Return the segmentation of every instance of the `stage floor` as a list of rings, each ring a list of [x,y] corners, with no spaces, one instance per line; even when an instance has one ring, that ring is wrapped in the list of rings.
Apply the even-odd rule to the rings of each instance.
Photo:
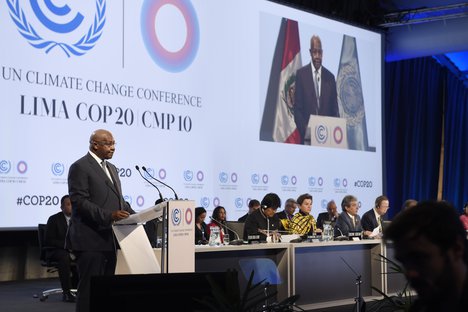
[[[19,281],[14,281],[0,282],[0,311],[5,312],[75,312],[75,303],[70,303],[62,302],[62,295],[52,295],[48,297],[48,299],[42,302],[39,299],[41,291],[46,289],[57,288],[60,284],[58,278],[52,278],[48,279],[29,280]],[[307,312],[351,312],[353,307],[353,306],[345,305],[347,306],[340,306],[323,309],[307,310]]]

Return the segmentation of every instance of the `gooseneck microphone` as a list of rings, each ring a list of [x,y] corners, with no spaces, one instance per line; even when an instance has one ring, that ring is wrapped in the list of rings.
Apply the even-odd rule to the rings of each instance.
[[[226,225],[221,223],[210,216],[209,215],[210,220],[211,220],[217,224],[218,226],[223,227],[232,232],[236,235],[236,239],[234,240],[230,240],[229,245],[241,245],[243,244],[243,240],[239,237],[238,233]]]
[[[340,228],[335,226],[335,228],[339,231],[341,235],[334,238],[334,240],[335,240],[339,241],[348,240],[348,237],[344,236],[342,230],[341,232]]]
[[[160,183],[169,188],[173,191],[175,199],[177,200],[179,199],[177,194],[173,188],[167,184],[157,179],[149,173],[145,167],[146,166],[142,166],[143,171],[144,171],[153,179],[159,183]]]
[[[146,178],[144,176],[141,172],[139,166],[137,165],[135,165],[135,169],[139,172],[140,176],[151,185],[158,191],[159,195],[160,198],[156,201],[156,204],[163,202],[163,197],[158,187],[151,182]]]

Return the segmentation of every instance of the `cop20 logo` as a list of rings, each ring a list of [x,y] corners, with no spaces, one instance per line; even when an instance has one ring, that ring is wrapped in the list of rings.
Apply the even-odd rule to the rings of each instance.
[[[84,15],[80,13],[86,11],[85,2],[73,2],[73,8],[66,4],[61,6],[57,6],[50,0],[42,0],[40,4],[38,0],[30,0],[30,7],[21,7],[18,0],[7,0],[10,16],[15,24],[19,32],[28,42],[32,46],[48,53],[55,48],[59,48],[69,57],[72,55],[79,56],[83,55],[93,48],[102,34],[105,23],[106,0],[96,0],[94,18],[87,18],[87,13]],[[80,11],[73,9],[77,6]],[[56,22],[65,20],[67,22]]]
[[[147,0],[142,4],[141,15],[141,30],[143,41],[148,52],[155,63],[164,70],[169,72],[176,73],[183,71],[191,65],[197,54],[200,40],[200,34],[198,18],[194,8],[191,2],[186,0]],[[172,18],[176,17],[172,24],[168,25],[164,22],[164,18],[158,18],[158,16],[165,16],[164,10],[176,10],[174,16],[169,14]],[[164,35],[163,29],[170,29],[170,40],[174,46],[168,46],[164,39]],[[179,15],[183,18],[180,22],[178,18]]]

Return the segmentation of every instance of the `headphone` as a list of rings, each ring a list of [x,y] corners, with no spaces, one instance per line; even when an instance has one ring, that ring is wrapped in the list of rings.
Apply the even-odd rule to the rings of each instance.
[[[266,205],[261,205],[262,212],[263,211],[264,211],[269,207]]]

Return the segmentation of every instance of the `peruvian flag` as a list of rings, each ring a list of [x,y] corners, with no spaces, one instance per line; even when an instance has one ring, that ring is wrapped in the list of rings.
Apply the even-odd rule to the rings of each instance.
[[[300,47],[298,27],[298,21],[282,18],[280,29],[273,59],[265,105],[260,133],[260,140],[300,144],[301,140],[294,119],[294,103],[295,81],[296,70],[301,67]]]

